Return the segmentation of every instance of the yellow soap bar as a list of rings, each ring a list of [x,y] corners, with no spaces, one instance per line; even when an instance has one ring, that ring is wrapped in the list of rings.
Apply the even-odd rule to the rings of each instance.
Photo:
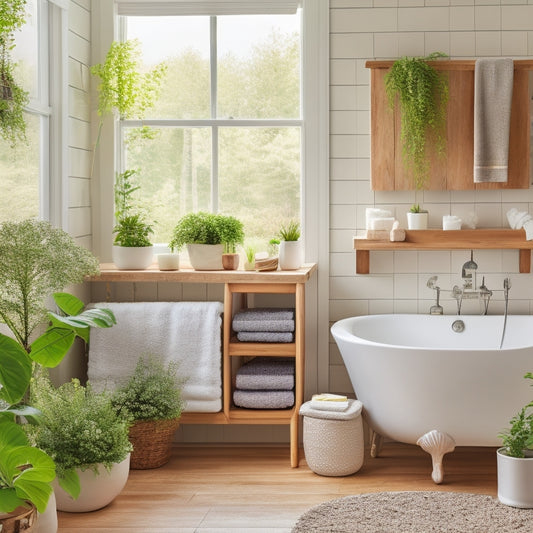
[[[348,400],[347,396],[338,395],[334,394],[327,393],[324,393],[320,394],[316,394],[312,396],[312,400],[315,401],[341,402],[344,402]]]

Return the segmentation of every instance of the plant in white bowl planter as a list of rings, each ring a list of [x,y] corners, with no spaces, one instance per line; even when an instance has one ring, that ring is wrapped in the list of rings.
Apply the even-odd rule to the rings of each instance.
[[[101,508],[109,504],[122,490],[127,480],[129,469],[129,456],[132,448],[128,438],[130,418],[117,413],[112,404],[110,393],[94,391],[89,384],[85,388],[76,379],[55,388],[44,373],[38,373],[31,390],[32,402],[42,413],[39,425],[29,429],[30,437],[37,446],[53,458],[56,465],[58,480],[54,487],[57,509],[70,512],[86,512]],[[73,478],[79,477],[79,495],[75,498],[65,492],[61,486]]]
[[[503,447],[497,450],[498,499],[504,504],[521,508],[533,508],[533,401],[522,408],[518,414],[510,420],[511,426],[507,431],[499,435],[502,439]],[[528,373],[523,377],[533,379],[533,373]]]
[[[301,267],[303,260],[303,253],[302,244],[300,240],[300,224],[296,221],[290,221],[286,226],[282,226],[279,233],[280,240],[279,247],[279,266],[281,270],[295,270]]]
[[[408,229],[415,230],[420,230],[428,228],[428,220],[429,214],[427,210],[421,209],[419,204],[414,204],[410,209],[410,210],[407,214]]]

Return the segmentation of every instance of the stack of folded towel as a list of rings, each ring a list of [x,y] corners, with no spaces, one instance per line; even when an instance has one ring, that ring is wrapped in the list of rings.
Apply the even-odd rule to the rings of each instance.
[[[329,411],[343,411],[347,409],[349,405],[348,399],[346,396],[328,393],[322,393],[313,395],[309,405],[313,409]]]
[[[270,357],[256,357],[241,366],[236,373],[236,388],[233,395],[234,404],[238,407],[257,409],[281,409],[293,407],[295,400],[294,392],[295,378],[294,358]]]
[[[241,311],[235,314],[232,324],[233,329],[237,334],[237,340],[245,342],[291,343],[294,339],[295,320],[294,319],[294,309],[270,308],[249,308]]]

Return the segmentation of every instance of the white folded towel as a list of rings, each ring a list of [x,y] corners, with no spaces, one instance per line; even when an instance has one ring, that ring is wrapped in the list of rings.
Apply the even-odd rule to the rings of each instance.
[[[533,219],[530,214],[524,211],[519,212],[516,208],[511,208],[507,213],[507,217],[509,224],[512,229],[519,229],[524,228],[526,235],[526,240],[533,240]]]

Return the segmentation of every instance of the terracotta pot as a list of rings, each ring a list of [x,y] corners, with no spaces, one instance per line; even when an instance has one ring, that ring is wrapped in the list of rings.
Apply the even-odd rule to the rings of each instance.
[[[19,507],[10,513],[0,513],[0,531],[3,533],[28,533],[35,532],[35,524],[37,517],[37,509],[32,505],[31,507]]]
[[[224,253],[222,256],[222,264],[224,269],[227,270],[237,270],[239,265],[239,259],[240,257],[238,253]]]

